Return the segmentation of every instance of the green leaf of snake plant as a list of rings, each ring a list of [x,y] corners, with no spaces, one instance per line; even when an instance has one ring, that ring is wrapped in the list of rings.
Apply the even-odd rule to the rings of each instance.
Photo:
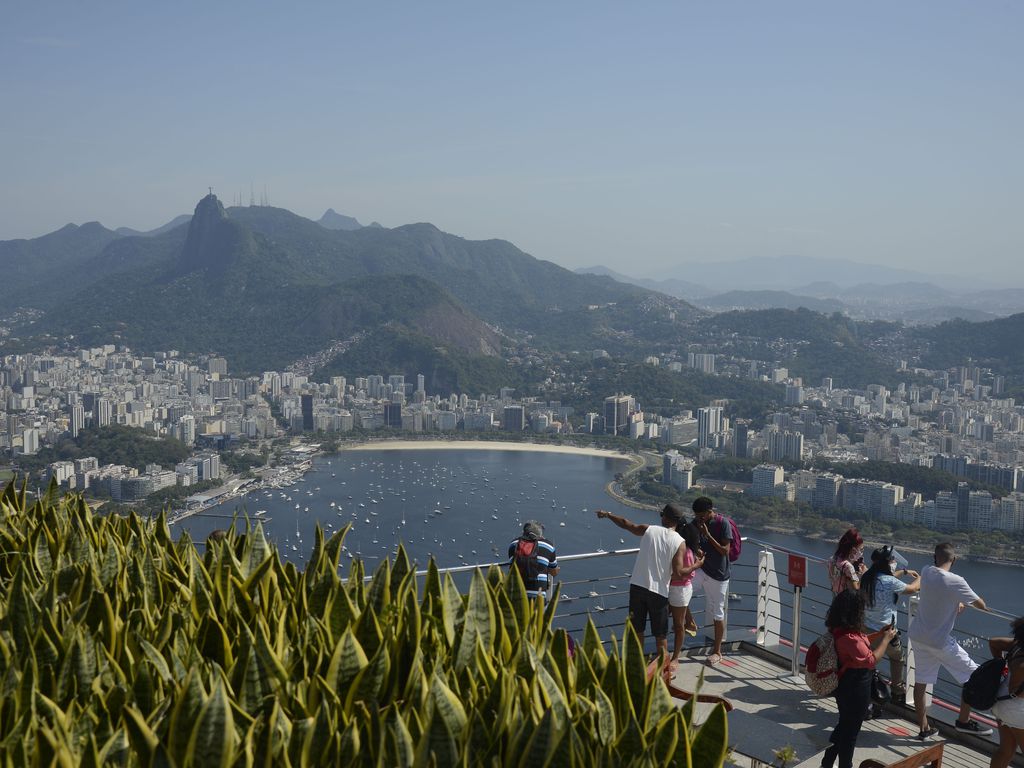
[[[725,759],[728,747],[728,728],[725,707],[720,702],[711,711],[694,736],[690,748],[694,765],[721,765]]]
[[[213,691],[200,710],[190,738],[184,765],[200,768],[226,768],[232,764],[235,752],[236,736],[233,717],[223,682],[218,677],[214,682]]]
[[[623,634],[623,647],[620,672],[620,678],[625,684],[628,695],[632,716],[639,719],[644,711],[647,687],[646,661],[637,635],[631,623],[627,621]]]
[[[177,701],[171,711],[167,732],[168,753],[177,765],[184,765],[189,749],[189,743],[193,728],[200,711],[206,699],[206,693],[200,680],[200,671],[194,667],[188,673],[183,684],[178,690],[176,696]]]
[[[390,657],[385,646],[382,646],[368,664],[359,672],[350,685],[345,700],[344,710],[346,714],[351,714],[354,710],[355,702],[374,702],[390,669]]]
[[[391,759],[391,764],[397,768],[411,768],[415,759],[415,746],[406,724],[395,708],[389,711],[387,727],[389,743],[388,755]]]
[[[350,684],[369,663],[366,654],[350,629],[344,633],[336,646],[329,665],[326,678],[343,699],[347,695]]]
[[[662,765],[677,764],[672,761],[678,758],[677,751],[680,740],[686,741],[686,727],[679,712],[673,711],[665,715],[654,729],[654,737],[652,747],[656,764]],[[688,762],[690,756],[687,753],[686,758]],[[689,762],[683,764],[689,765]]]
[[[597,733],[600,743],[607,746],[612,742],[618,729],[614,706],[608,695],[600,688],[595,688],[593,701],[596,708],[597,718]]]

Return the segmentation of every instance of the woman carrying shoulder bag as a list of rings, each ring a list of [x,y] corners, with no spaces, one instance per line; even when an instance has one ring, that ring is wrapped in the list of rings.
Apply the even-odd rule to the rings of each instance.
[[[1014,696],[1010,698],[1000,698],[992,708],[992,713],[999,721],[999,746],[990,763],[990,768],[1008,768],[1018,748],[1024,749],[1024,666],[1024,617],[1019,617],[1011,623],[1013,637],[992,638],[988,641],[994,658],[1005,657],[1009,668],[1009,675],[1001,683],[998,695],[1002,697]]]
[[[831,745],[824,753],[821,764],[823,768],[833,768],[838,756],[839,768],[852,768],[856,741],[871,704],[871,686],[874,669],[896,633],[893,628],[882,630],[878,647],[872,651],[871,641],[864,631],[864,600],[860,592],[847,589],[835,595],[826,617],[826,625],[833,635],[839,667],[839,683],[835,693],[839,714],[839,721],[830,738]]]

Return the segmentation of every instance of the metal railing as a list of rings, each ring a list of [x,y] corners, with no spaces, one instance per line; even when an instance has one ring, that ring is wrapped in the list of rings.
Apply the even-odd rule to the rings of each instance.
[[[747,545],[740,559],[731,564],[730,597],[726,607],[726,641],[744,640],[755,644],[787,664],[791,674],[799,674],[805,650],[825,629],[825,616],[833,597],[826,570],[826,558],[751,537],[742,538]],[[637,547],[558,556],[562,578],[552,584],[560,599],[554,623],[572,634],[581,632],[590,619],[606,641],[625,626],[628,616],[629,577]],[[987,637],[1007,635],[1007,623],[1016,617],[994,608],[984,611],[971,607],[972,616],[981,617],[973,631],[954,628],[954,638],[979,662],[988,657]],[[909,623],[916,609],[917,597],[901,599],[897,605],[897,625],[906,647],[905,682],[909,691],[914,681],[914,655],[908,632]],[[943,670],[934,689],[934,701],[938,706],[953,707],[959,702],[961,686]],[[689,646],[709,644],[712,621],[705,608],[703,594],[695,592],[689,605],[698,623],[709,635],[685,640]],[[806,586],[798,590],[788,584],[786,568],[775,556],[805,558]],[[507,561],[438,569],[462,578],[479,568],[508,565]],[[646,650],[653,652],[655,642],[648,634],[645,638]],[[884,659],[880,666],[883,673],[889,671]]]

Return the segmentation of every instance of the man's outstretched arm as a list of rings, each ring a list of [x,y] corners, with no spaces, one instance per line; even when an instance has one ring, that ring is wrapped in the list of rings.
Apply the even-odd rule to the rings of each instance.
[[[605,518],[610,520],[619,527],[624,529],[637,536],[642,536],[646,531],[649,525],[635,523],[622,516],[614,514],[604,510],[599,509],[595,512],[599,519]]]

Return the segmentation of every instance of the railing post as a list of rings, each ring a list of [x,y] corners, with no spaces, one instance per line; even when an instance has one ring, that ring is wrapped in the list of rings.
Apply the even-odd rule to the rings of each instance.
[[[791,666],[791,674],[795,677],[799,676],[799,660],[801,647],[800,640],[801,618],[801,602],[802,588],[796,585],[794,589],[792,631],[793,636]]]
[[[781,628],[780,611],[780,596],[777,574],[775,568],[774,553],[763,548],[758,554],[757,582],[756,641],[758,645],[766,647],[775,647],[779,645]]]

